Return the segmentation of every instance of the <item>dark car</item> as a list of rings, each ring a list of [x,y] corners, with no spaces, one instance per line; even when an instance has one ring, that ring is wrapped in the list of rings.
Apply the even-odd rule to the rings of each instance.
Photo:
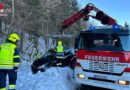
[[[32,72],[34,74],[35,74],[40,70],[42,72],[43,72],[48,68],[52,67],[56,67],[56,62],[57,64],[56,57],[56,51],[55,53],[54,49],[51,49],[47,51],[42,57],[35,60],[31,66]],[[62,67],[67,66],[71,67],[72,69],[74,67],[74,63],[76,59],[75,58],[75,54],[73,48],[65,48],[64,59],[63,57]]]

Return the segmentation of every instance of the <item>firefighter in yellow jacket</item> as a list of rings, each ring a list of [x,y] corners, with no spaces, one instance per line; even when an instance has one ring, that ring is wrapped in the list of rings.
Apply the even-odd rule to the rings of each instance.
[[[19,57],[20,57],[19,53],[19,49],[17,48],[16,44],[19,40],[19,36],[16,34],[14,33],[12,34],[8,37],[7,42],[1,45],[0,50],[0,90],[5,90],[7,89],[6,84],[6,78],[7,74],[9,78],[9,83],[8,90],[15,90],[17,77],[17,70],[20,62]]]
[[[62,42],[60,41],[58,41],[58,45],[55,50],[56,52],[57,65],[56,63],[57,66],[62,66],[62,62],[64,57],[64,49],[62,45]]]

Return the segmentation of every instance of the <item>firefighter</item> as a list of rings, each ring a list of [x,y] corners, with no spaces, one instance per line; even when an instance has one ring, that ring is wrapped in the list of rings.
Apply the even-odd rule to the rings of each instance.
[[[20,55],[19,54],[19,50],[16,45],[16,44],[19,40],[19,36],[15,33],[14,33],[10,35],[9,36],[6,42],[7,43],[2,44],[0,48],[0,90],[4,90],[8,89],[6,87],[6,77],[8,73],[9,80],[9,84],[8,88],[10,88],[7,90],[15,90],[16,85],[17,73],[18,67],[20,63],[20,58],[19,60]]]
[[[38,51],[35,51],[35,55],[34,58],[40,58],[42,56],[36,52]]]
[[[55,50],[56,52],[57,65],[56,63],[57,66],[62,66],[63,56],[64,58],[64,49],[62,45],[62,42],[60,41],[58,41],[58,45]]]

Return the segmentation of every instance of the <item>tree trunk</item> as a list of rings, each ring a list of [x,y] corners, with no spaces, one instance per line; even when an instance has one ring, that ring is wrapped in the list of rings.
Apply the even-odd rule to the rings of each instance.
[[[20,41],[20,52],[23,53],[23,44],[24,32],[25,31],[21,30],[21,34]]]
[[[0,34],[2,34],[2,21],[0,17]]]

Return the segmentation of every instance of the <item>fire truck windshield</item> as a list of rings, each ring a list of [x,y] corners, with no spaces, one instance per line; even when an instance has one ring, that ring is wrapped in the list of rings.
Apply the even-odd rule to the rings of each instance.
[[[109,51],[130,51],[130,46],[129,48],[130,44],[130,35],[121,35],[113,33],[113,34],[96,33],[95,33],[86,33],[88,34],[84,34],[80,36],[79,40],[79,44],[78,49],[94,50],[98,50]]]

